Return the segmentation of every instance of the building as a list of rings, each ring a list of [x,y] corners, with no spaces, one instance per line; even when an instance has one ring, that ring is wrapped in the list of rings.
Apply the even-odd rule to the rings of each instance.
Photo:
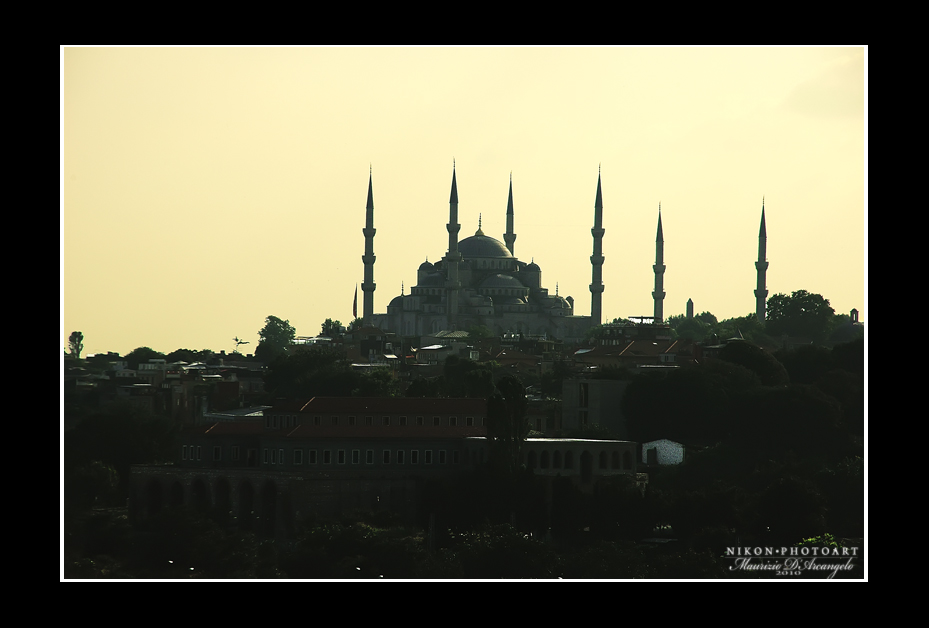
[[[300,516],[330,517],[355,510],[391,510],[409,519],[415,518],[425,482],[457,475],[486,460],[486,401],[482,399],[372,398],[315,398],[303,403],[284,403],[265,409],[262,417],[198,426],[182,432],[175,465],[138,465],[133,467],[130,505],[133,518],[146,518],[169,506],[188,505],[204,509],[219,508],[240,526],[270,535],[289,535]]]
[[[552,294],[542,285],[541,270],[531,257],[529,264],[515,256],[515,241],[513,191],[511,177],[506,217],[506,231],[502,242],[482,232],[480,217],[474,235],[459,240],[457,180],[453,167],[448,226],[448,246],[444,257],[435,262],[423,261],[417,272],[417,284],[390,301],[384,314],[374,314],[374,213],[372,181],[370,175],[366,212],[364,268],[364,323],[407,336],[423,336],[443,330],[466,330],[472,326],[483,325],[499,336],[507,332],[529,333],[569,340],[579,340],[590,327],[600,324],[602,291],[603,239],[601,181],[598,177],[594,216],[591,295],[591,316],[575,316],[573,298]]]
[[[667,439],[659,439],[652,441],[642,443],[641,450],[642,462],[648,465],[674,465],[684,463],[685,447],[683,444]]]
[[[271,536],[291,536],[300,517],[330,518],[355,511],[390,510],[411,521],[422,515],[424,489],[429,483],[459,476],[488,461],[486,400],[478,399],[382,398],[314,398],[304,403],[284,403],[265,409],[262,417],[245,417],[192,428],[182,432],[174,465],[135,465],[132,470],[130,512],[134,519],[144,519],[168,507],[186,505],[205,510],[217,510],[229,518],[230,524]],[[537,475],[570,478],[581,490],[592,491],[600,477],[636,473],[636,443],[624,441],[553,439],[527,439],[520,460]]]
[[[566,430],[576,430],[596,427],[608,429],[611,433],[621,438],[627,438],[627,429],[621,406],[622,398],[629,384],[629,380],[617,380],[578,378],[565,380],[562,389],[561,419],[560,428]]]

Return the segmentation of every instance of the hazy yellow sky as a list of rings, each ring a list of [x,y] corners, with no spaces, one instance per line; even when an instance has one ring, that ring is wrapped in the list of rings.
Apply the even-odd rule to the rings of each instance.
[[[661,202],[665,247],[665,316],[683,313],[687,299],[721,319],[754,312],[755,263],[762,196],[766,204],[769,295],[802,289],[823,294],[840,314],[857,307],[866,322],[866,48],[62,48],[61,293],[62,347],[73,329],[84,332],[85,353],[129,351],[143,345],[166,353],[181,348],[232,351],[234,336],[252,342],[242,349],[252,353],[267,315],[288,319],[300,335],[315,336],[326,317],[350,322],[354,289],[363,279],[364,218],[369,166],[373,168],[375,212],[375,312],[384,312],[390,299],[416,283],[416,269],[423,260],[438,261],[447,250],[448,202],[453,158],[457,163],[460,239],[473,234],[482,213],[484,233],[503,240],[509,175],[513,177],[517,258],[540,265],[543,286],[575,298],[576,314],[589,314],[593,212],[598,166],[602,169],[604,216],[603,319],[651,314],[658,206]]]

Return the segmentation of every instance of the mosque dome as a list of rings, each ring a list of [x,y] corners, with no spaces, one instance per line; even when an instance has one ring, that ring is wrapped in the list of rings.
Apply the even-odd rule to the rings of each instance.
[[[427,260],[419,266],[419,271],[432,272],[435,270],[435,267]]]
[[[536,272],[540,272],[540,267],[534,263],[534,258],[526,267],[525,271]]]
[[[513,257],[503,242],[481,233],[461,240],[458,244],[458,249],[462,256],[467,259],[486,258],[511,258]]]
[[[480,288],[510,288],[525,289],[525,286],[515,278],[508,275],[496,274],[488,277],[481,283]]]
[[[443,287],[445,282],[444,277],[439,273],[430,273],[420,281],[418,285],[421,287]]]

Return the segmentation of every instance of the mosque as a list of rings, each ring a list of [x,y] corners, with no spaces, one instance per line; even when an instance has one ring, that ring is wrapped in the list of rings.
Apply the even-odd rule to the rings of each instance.
[[[499,335],[509,332],[548,336],[568,341],[581,340],[588,329],[601,323],[602,269],[604,258],[602,254],[602,200],[600,179],[598,175],[594,214],[591,293],[591,316],[574,315],[574,298],[551,293],[541,282],[541,268],[531,260],[528,264],[514,255],[515,240],[512,177],[510,181],[504,242],[484,234],[479,223],[474,235],[459,240],[457,181],[453,166],[450,199],[447,252],[443,258],[433,263],[426,260],[418,268],[416,286],[389,301],[386,313],[375,314],[373,304],[375,287],[373,242],[375,234],[372,180],[370,174],[366,209],[363,294],[363,317],[365,326],[370,325],[406,336],[422,336],[445,330],[468,330],[471,326],[482,325]]]
[[[599,173],[594,208],[593,251],[590,257],[592,278],[590,284],[591,304],[589,317],[574,315],[574,298],[559,296],[557,286],[554,296],[541,283],[541,268],[532,260],[527,263],[516,258],[514,251],[515,240],[512,177],[510,181],[504,242],[484,234],[479,223],[475,235],[459,240],[457,181],[453,165],[450,199],[447,252],[441,260],[431,263],[426,258],[417,271],[417,285],[391,300],[386,313],[374,314],[374,211],[372,179],[370,173],[366,208],[363,293],[363,318],[365,326],[373,326],[405,336],[422,336],[444,331],[467,330],[473,326],[483,325],[495,334],[518,333],[547,336],[570,342],[581,340],[590,328],[601,324],[603,283],[602,278],[603,254],[602,197]],[[756,317],[760,322],[766,321],[766,273],[767,269],[765,212],[763,200],[759,233],[758,259],[755,263],[757,282],[754,290]],[[663,233],[659,206],[654,273],[654,323],[662,323],[664,297],[663,278],[665,271]],[[692,317],[692,302],[688,307],[688,317]]]

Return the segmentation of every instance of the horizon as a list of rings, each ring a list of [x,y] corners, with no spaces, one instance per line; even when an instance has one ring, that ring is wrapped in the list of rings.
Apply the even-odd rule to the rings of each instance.
[[[767,231],[767,297],[803,290],[823,295],[839,315],[856,308],[867,323],[867,47],[705,48],[61,48],[61,308],[63,347],[74,329],[84,333],[84,355],[148,348],[167,354],[180,348],[231,352],[234,337],[249,340],[252,354],[267,315],[290,321],[299,336],[317,336],[325,318],[350,324],[354,290],[363,280],[364,220],[369,171],[373,180],[375,314],[415,281],[419,263],[440,260],[447,250],[448,195],[455,161],[462,240],[478,229],[502,242],[509,180],[512,171],[517,259],[540,265],[543,286],[574,298],[576,315],[589,314],[593,215],[598,172],[603,186],[603,321],[651,315],[659,202],[664,238],[664,319],[684,313],[687,301],[722,320],[754,313],[755,267],[763,198]]]

